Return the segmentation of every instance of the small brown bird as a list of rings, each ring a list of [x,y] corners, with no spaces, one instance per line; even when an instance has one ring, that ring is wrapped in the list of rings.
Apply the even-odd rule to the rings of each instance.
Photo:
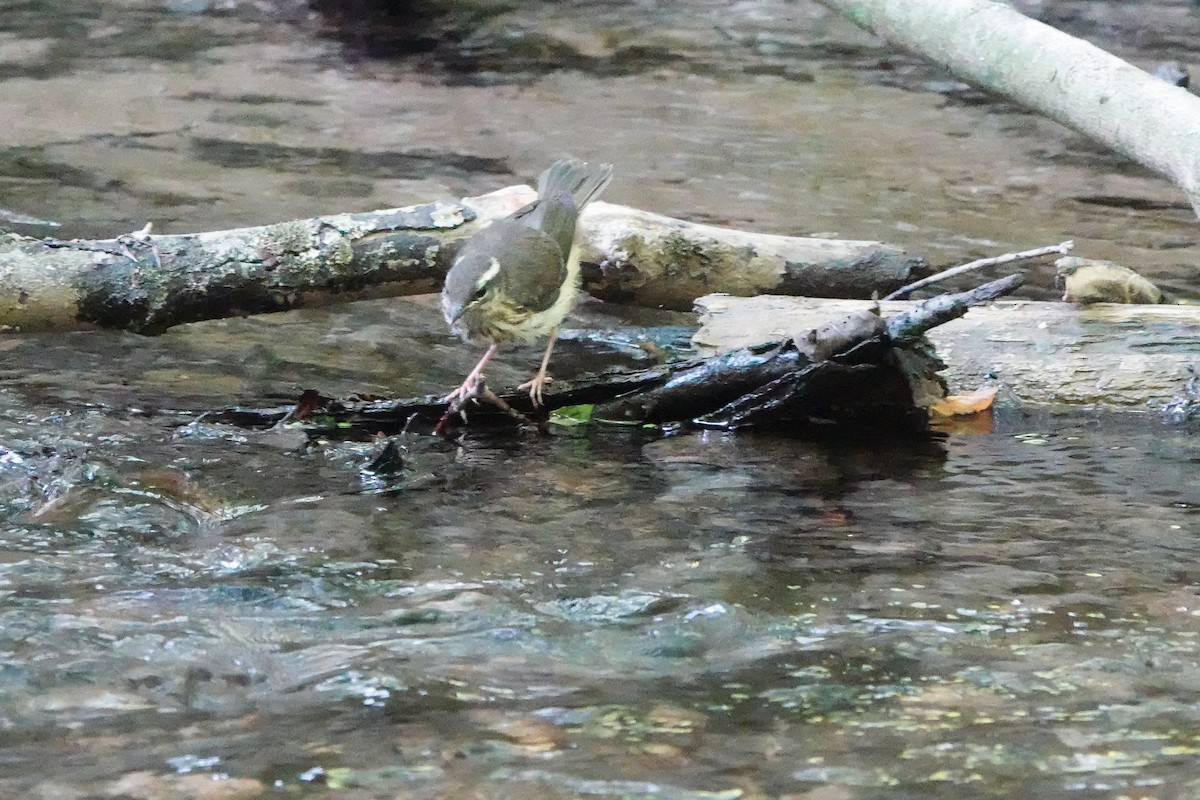
[[[612,178],[612,165],[591,165],[573,158],[554,162],[539,178],[537,199],[507,217],[496,221],[467,240],[448,272],[441,297],[442,311],[453,332],[468,341],[490,342],[489,349],[459,387],[443,399],[457,406],[477,393],[484,369],[503,343],[529,344],[546,335],[550,337],[537,374],[518,388],[527,389],[534,404],[541,405],[549,359],[562,321],[571,309],[579,286],[579,253],[575,241],[578,216],[585,206],[605,188]]]

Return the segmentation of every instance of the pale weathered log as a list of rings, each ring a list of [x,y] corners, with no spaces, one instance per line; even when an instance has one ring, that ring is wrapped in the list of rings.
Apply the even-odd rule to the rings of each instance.
[[[1200,129],[1200,99],[1184,88],[1164,81],[1089,43],[1024,16],[1004,3],[991,0],[818,0],[864,28],[943,67],[972,84],[1019,102],[1092,138],[1174,181],[1184,192],[1200,215],[1200,143],[1194,133]]]
[[[151,334],[185,322],[272,311],[349,299],[436,292],[459,244],[491,220],[509,214],[535,197],[534,190],[520,185],[466,200],[355,214],[343,214],[258,227],[184,235],[127,236],[105,241],[68,241],[0,235],[0,327],[9,330],[54,330],[100,325]],[[595,203],[586,210],[581,225],[586,284],[598,297],[688,309],[695,297],[714,290],[744,295],[761,291],[804,293],[820,296],[865,296],[901,285],[922,261],[888,245],[775,236],[697,225],[615,205]]]
[[[583,254],[585,287],[591,294],[602,299],[677,310],[690,310],[696,297],[716,290],[741,297],[765,293],[822,297],[867,297],[892,290],[906,283],[925,262],[896,247],[876,242],[819,239],[754,233],[688,222],[631,208],[598,202],[589,206],[583,217]]]
[[[948,367],[945,374],[952,393],[971,391],[986,383],[997,384],[1024,402],[1156,411],[1184,392],[1193,367],[1200,364],[1200,306],[1096,305],[1080,308],[1064,303],[1024,301],[999,301],[929,331],[927,335]],[[872,302],[767,296],[743,299],[716,294],[696,301],[703,325],[693,340],[702,353],[715,353],[789,336],[793,333],[871,306]],[[880,303],[884,317],[890,317],[913,305],[905,300]]]

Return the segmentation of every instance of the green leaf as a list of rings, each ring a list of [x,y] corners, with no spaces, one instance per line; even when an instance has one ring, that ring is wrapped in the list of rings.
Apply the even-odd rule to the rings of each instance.
[[[566,426],[583,425],[590,421],[594,408],[594,404],[561,407],[551,412],[550,423]]]

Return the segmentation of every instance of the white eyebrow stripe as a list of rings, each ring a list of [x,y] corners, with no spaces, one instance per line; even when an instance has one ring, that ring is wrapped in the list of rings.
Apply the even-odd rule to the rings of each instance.
[[[498,274],[501,268],[501,264],[495,257],[491,257],[489,267],[480,277],[475,284],[476,288],[482,288]]]

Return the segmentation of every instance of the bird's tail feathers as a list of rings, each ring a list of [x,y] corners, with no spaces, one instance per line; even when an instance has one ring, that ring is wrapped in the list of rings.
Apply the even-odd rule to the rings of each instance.
[[[545,170],[538,179],[538,194],[540,198],[552,197],[564,192],[571,196],[577,211],[580,211],[604,189],[612,179],[613,169],[612,164],[591,164],[577,159],[571,158],[557,161]]]

